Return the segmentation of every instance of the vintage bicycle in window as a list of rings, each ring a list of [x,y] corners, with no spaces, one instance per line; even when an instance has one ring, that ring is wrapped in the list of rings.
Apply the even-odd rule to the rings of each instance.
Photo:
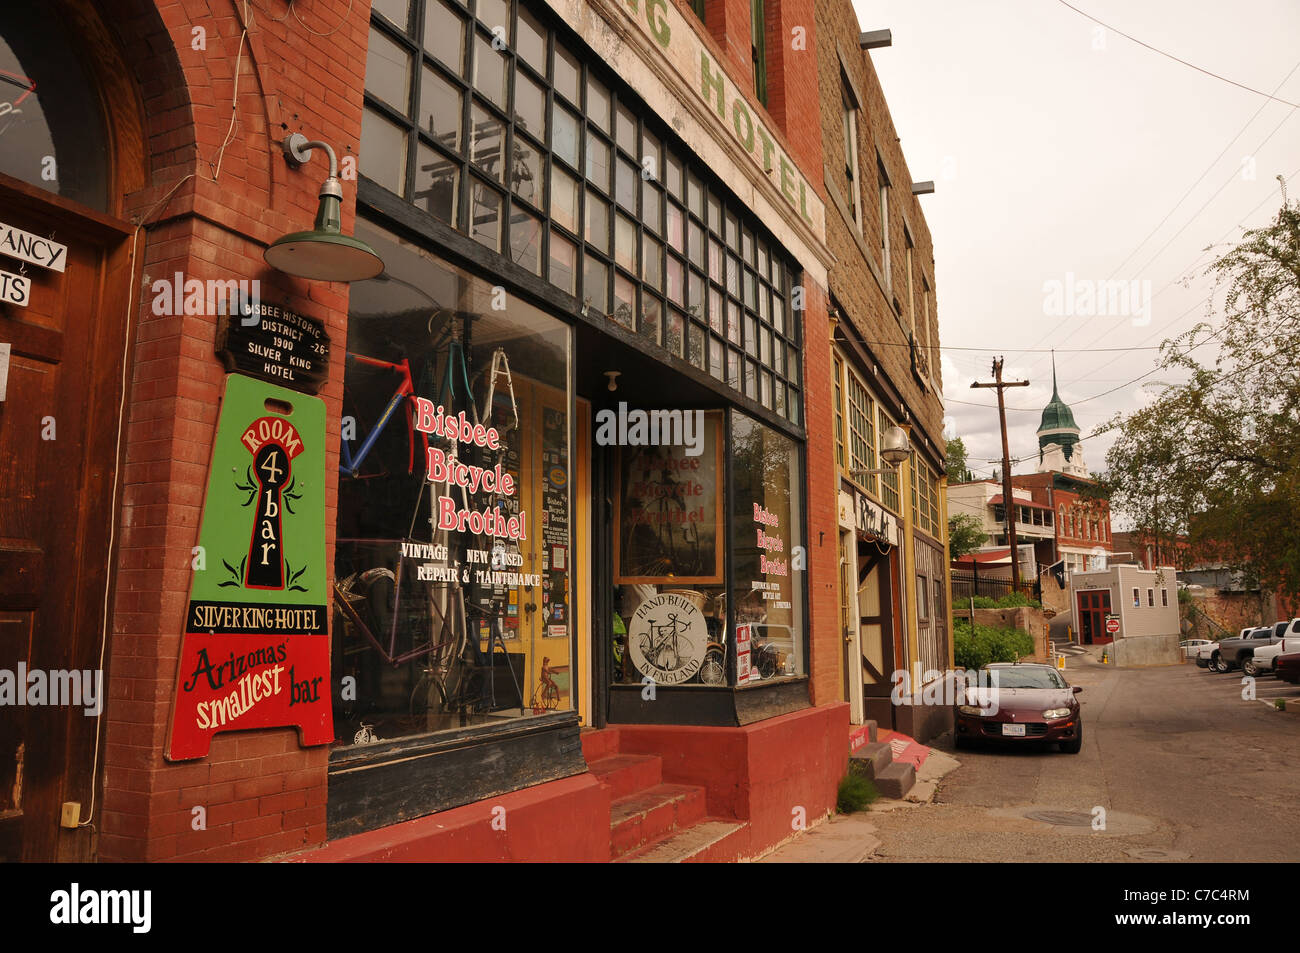
[[[410,721],[431,731],[455,716],[464,724],[472,716],[521,705],[521,690],[505,649],[500,593],[478,600],[463,571],[469,549],[478,547],[478,535],[437,529],[430,483],[423,474],[395,570],[384,564],[352,573],[334,583],[336,629],[355,644],[358,640],[395,669],[418,660],[422,669],[409,696]],[[508,452],[507,440],[518,431],[519,419],[508,355],[498,346],[482,371],[471,375],[469,352],[473,314],[437,311],[429,319],[430,346],[420,383],[446,415],[464,415],[471,426],[495,427],[500,437],[494,463],[501,463]],[[414,475],[415,430],[413,417],[417,395],[408,360],[387,361],[349,352],[348,359],[398,375],[394,393],[354,451],[348,438],[342,441],[340,469],[346,479],[366,479],[370,475],[362,468],[385,428],[398,418],[397,409],[404,404],[408,449],[408,473]],[[441,438],[421,432],[424,449],[435,446],[452,467],[460,462],[462,452],[456,437]],[[412,578],[416,565],[437,565],[437,583]],[[363,724],[353,743],[373,743],[379,739],[373,725]],[[449,487],[465,510],[471,508],[470,494],[463,484]],[[424,512],[430,521],[427,539],[416,540],[416,529]],[[501,685],[503,697],[498,697],[497,670],[504,667],[513,683]],[[403,599],[402,586],[417,586],[419,597]],[[494,568],[498,563],[503,545],[492,547]],[[475,392],[483,394],[482,410],[475,401]],[[488,505],[502,507],[500,494]],[[479,645],[486,636],[486,651]]]

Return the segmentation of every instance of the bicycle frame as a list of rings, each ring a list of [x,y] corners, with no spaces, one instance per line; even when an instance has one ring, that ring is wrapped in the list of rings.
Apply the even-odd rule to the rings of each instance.
[[[346,356],[366,365],[397,372],[400,378],[396,390],[378,419],[363,441],[357,453],[353,455],[347,439],[340,440],[340,472],[354,478],[358,477],[360,468],[399,405],[404,405],[408,434],[408,474],[414,473],[414,433],[411,403],[414,399],[414,388],[408,360],[404,359],[397,363],[383,361],[348,351]],[[425,444],[427,449],[427,436],[423,435]]]

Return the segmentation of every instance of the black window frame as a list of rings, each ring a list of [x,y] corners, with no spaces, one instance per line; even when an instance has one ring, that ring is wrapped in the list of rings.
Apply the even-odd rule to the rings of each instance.
[[[372,10],[371,28],[406,51],[411,71],[405,112],[366,89],[364,109],[405,130],[406,160],[399,198],[462,234],[469,235],[474,188],[488,189],[501,203],[495,245],[482,243],[488,251],[509,259],[515,219],[524,214],[539,224],[537,266],[528,270],[549,283],[553,235],[576,246],[571,290],[589,314],[603,315],[675,357],[684,359],[750,402],[799,432],[803,430],[802,313],[793,307],[793,290],[802,276],[798,265],[744,205],[605,65],[588,62],[581,41],[544,9],[515,0],[502,0],[511,18],[505,33],[506,86],[504,110],[474,88],[480,39],[490,44],[493,34],[477,17],[478,0],[412,0],[405,29]],[[535,203],[518,194],[506,170],[495,180],[474,162],[471,117],[475,104],[502,125],[507,166],[513,161],[517,141],[539,151],[547,186]],[[427,68],[457,88],[460,96],[460,149],[452,149],[418,126],[423,70]],[[415,190],[421,146],[456,168],[456,221],[449,222],[419,203]],[[464,19],[463,72],[458,76],[422,45],[428,4],[444,3]],[[634,209],[623,219],[634,227],[631,269],[618,259],[615,242],[619,225],[618,172],[621,162],[640,172]],[[544,87],[547,117],[544,137],[519,129],[515,106],[520,74]],[[581,183],[575,231],[555,221],[551,199],[556,168]],[[545,29],[545,73],[541,73],[516,50],[520,9]],[[555,151],[555,117],[562,107],[578,115],[577,167]],[[557,45],[567,49],[578,62],[578,103],[554,87]],[[586,228],[590,202],[603,202],[605,241],[590,241]],[[592,119],[590,94],[593,84],[604,90],[609,103],[608,129]],[[633,118],[638,155],[630,153],[618,136],[620,106]],[[589,168],[592,147],[609,153],[608,179],[593,183]],[[616,290],[631,289],[632,322],[620,321]],[[603,294],[590,295],[586,277],[601,268],[606,277]],[[682,250],[670,244],[669,214],[681,217]],[[658,326],[645,322],[645,300],[657,310]],[[657,279],[644,256],[649,250],[659,257]],[[679,299],[670,290],[670,276],[681,273]],[[655,221],[648,221],[647,204],[655,204]],[[698,233],[698,248],[689,239]]]

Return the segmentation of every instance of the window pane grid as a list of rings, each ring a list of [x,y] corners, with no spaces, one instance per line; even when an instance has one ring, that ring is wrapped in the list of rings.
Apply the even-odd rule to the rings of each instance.
[[[799,273],[735,198],[674,141],[655,134],[643,104],[621,90],[618,75],[588,64],[547,25],[543,15],[509,0],[411,0],[405,22],[381,4],[372,13],[361,171],[376,183],[582,301],[590,316],[602,315],[709,373],[776,415],[801,425],[799,315],[789,308],[786,278]],[[493,44],[502,28],[505,42]]]

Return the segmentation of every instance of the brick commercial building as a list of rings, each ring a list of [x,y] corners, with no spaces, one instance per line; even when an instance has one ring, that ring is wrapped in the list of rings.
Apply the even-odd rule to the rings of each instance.
[[[949,665],[940,422],[931,243],[849,6],[796,0],[615,3],[610,0],[322,0],[281,10],[230,0],[61,0],[0,22],[0,65],[12,110],[0,122],[0,383],[0,674],[79,680],[77,697],[36,697],[0,720],[0,858],[46,860],[611,859],[651,848],[678,857],[672,835],[689,827],[696,858],[750,857],[832,810],[864,681],[842,647],[850,601],[881,669]],[[824,79],[841,62],[859,113],[856,176],[871,182],[846,218],[840,82]],[[877,465],[881,432],[909,426],[913,453],[895,474],[856,481],[849,470]],[[873,623],[847,558],[876,581]]]
[[[945,730],[944,710],[891,704],[895,672],[909,672],[911,690],[952,664],[949,599],[943,421],[933,248],[917,195],[926,189],[912,182],[871,58],[872,34],[863,34],[848,0],[818,0],[817,13],[827,240],[836,261],[830,272],[831,311],[834,328],[829,367],[833,393],[834,456],[831,471],[840,499],[838,527],[840,621],[844,648],[838,662],[855,724],[869,718],[924,739]],[[898,427],[908,434],[911,451],[899,465],[888,459]],[[809,347],[810,369],[817,352]]]

